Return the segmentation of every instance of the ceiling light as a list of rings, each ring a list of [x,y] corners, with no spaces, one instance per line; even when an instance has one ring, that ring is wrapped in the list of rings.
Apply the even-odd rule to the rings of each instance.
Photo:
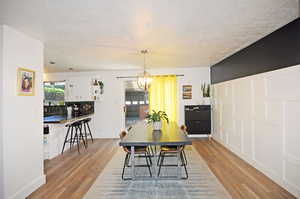
[[[142,73],[138,75],[137,84],[139,88],[144,90],[147,91],[149,89],[150,85],[150,84],[152,80],[150,73],[149,74],[146,70],[146,55],[148,52],[148,50],[141,50],[142,55],[143,53],[144,59],[144,69],[143,73]]]

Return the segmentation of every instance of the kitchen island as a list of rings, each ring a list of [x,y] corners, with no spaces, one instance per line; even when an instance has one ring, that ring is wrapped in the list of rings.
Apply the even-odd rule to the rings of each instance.
[[[93,112],[92,114],[88,114],[79,116],[69,116],[69,117],[65,115],[58,115],[48,116],[44,117],[44,124],[63,124],[72,122],[82,119],[86,118],[93,115]]]
[[[78,116],[69,116],[69,117],[65,115],[56,115],[48,116],[44,117],[44,126],[47,130],[48,134],[44,134],[44,159],[51,159],[55,157],[60,154],[62,149],[65,137],[67,132],[67,128],[65,127],[67,124],[87,118],[92,118],[93,114],[93,113],[89,114],[86,114]]]

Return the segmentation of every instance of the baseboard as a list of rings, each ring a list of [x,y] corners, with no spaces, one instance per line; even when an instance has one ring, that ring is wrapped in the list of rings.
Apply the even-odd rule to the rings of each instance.
[[[188,137],[195,138],[208,137],[210,137],[210,134],[191,134],[189,135],[188,136]]]
[[[34,180],[30,183],[26,185],[17,192],[11,196],[8,197],[8,199],[23,199],[27,197],[28,196],[42,185],[46,183],[46,177],[47,176],[43,175]]]
[[[116,134],[109,134],[106,132],[101,131],[99,130],[95,130],[95,133],[93,133],[93,138],[101,138],[99,139],[104,138],[119,138],[119,134],[114,135]]]
[[[95,139],[119,139],[119,136],[98,136],[96,137],[92,137]]]

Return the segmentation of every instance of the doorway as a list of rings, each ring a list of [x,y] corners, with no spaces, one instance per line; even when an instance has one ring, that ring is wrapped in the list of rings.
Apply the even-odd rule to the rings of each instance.
[[[143,90],[139,88],[137,84],[137,80],[127,80],[129,81],[125,81],[125,122],[126,128],[140,121],[145,119],[149,112],[149,105],[148,92]]]

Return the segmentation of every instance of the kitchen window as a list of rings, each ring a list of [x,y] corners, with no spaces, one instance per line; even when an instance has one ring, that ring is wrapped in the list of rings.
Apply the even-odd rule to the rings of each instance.
[[[53,81],[49,82],[44,82],[44,105],[47,106],[60,105],[64,105],[65,103],[65,81]]]

